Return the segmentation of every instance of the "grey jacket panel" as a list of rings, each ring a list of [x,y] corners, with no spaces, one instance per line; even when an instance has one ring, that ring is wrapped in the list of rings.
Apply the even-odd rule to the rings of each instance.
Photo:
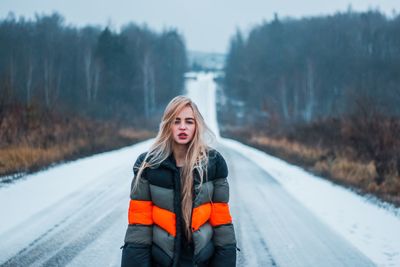
[[[152,235],[153,231],[152,226],[140,225],[128,225],[128,228],[126,232],[125,239],[124,238],[125,243],[131,243],[147,245],[151,245],[152,241]]]
[[[130,196],[132,200],[144,200],[148,201],[152,199],[151,198],[149,186],[149,182],[145,179],[144,178],[140,178],[136,190],[131,189],[131,193]]]
[[[153,242],[158,246],[171,258],[173,258],[174,250],[174,246],[175,238],[164,230],[156,225],[153,225]]]
[[[220,179],[216,179],[213,181],[214,183],[213,202],[217,202],[228,203],[229,199],[229,187],[228,183],[227,178],[218,178]]]
[[[173,189],[164,188],[159,186],[154,185],[150,185],[150,191],[152,196],[158,196],[152,198],[153,203],[160,208],[168,210],[172,212],[174,212],[174,207],[173,203],[174,199],[174,194]]]
[[[196,256],[207,244],[207,243],[211,241],[213,234],[213,230],[212,226],[208,223],[206,223],[202,226],[199,229],[193,233],[194,253]]]
[[[203,183],[201,187],[197,187],[197,184],[195,190],[196,197],[194,201],[194,207],[197,207],[201,205],[212,201],[212,199],[214,187],[213,181],[210,181]]]
[[[236,240],[235,235],[234,228],[232,224],[225,224],[227,225],[223,225],[216,227],[214,227],[214,234],[213,239],[215,246],[223,246],[231,244],[236,244]]]

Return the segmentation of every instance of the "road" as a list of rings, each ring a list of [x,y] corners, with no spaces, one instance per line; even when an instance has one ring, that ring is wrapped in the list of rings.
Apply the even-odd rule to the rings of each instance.
[[[127,223],[127,214],[133,159],[124,161],[114,161],[107,171],[97,174],[86,184],[21,221],[6,231],[0,231],[0,266],[119,266],[123,240]],[[238,266],[278,266],[282,267],[313,266],[376,266],[357,249],[332,230],[292,197],[273,177],[238,152],[218,143],[217,148],[224,156],[228,164],[230,189],[230,206],[238,242]],[[188,94],[198,101],[199,107],[209,107],[210,99],[201,94],[202,99],[197,99],[193,91],[209,86],[213,79],[205,75],[202,79],[190,82]],[[210,117],[212,128],[216,126],[215,108]],[[35,196],[28,191],[22,197],[27,202]],[[135,155],[142,152],[143,146],[131,148]],[[25,181],[19,181],[9,187],[9,190],[22,185]],[[211,86],[211,92],[212,96],[215,92],[215,87]],[[0,188],[0,196],[7,189]],[[19,209],[24,213],[23,204]]]

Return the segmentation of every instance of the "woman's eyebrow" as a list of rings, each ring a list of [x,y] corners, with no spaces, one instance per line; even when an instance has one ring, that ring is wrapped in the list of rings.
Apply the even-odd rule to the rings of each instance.
[[[194,118],[192,117],[189,117],[185,118],[185,120],[194,120]],[[175,120],[180,120],[181,118],[180,117],[176,117]]]

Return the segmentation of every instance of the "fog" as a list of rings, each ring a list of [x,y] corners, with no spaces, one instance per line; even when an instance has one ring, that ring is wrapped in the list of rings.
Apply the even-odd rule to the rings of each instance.
[[[350,6],[353,11],[364,11],[370,9],[377,9],[389,15],[400,10],[400,1],[394,0],[367,1],[363,0],[340,0],[328,2],[316,0],[288,1],[290,0],[276,1],[253,0],[247,1],[208,0],[198,1],[188,1],[180,0],[158,1],[154,0],[142,1],[123,0],[109,1],[102,0],[90,1],[66,0],[62,1],[42,0],[33,1],[11,0],[1,0],[0,5],[0,18],[4,18],[11,11],[17,16],[33,17],[35,13],[49,13],[56,11],[65,17],[66,23],[81,26],[88,24],[109,25],[118,30],[120,26],[132,21],[140,24],[145,23],[151,28],[157,30],[175,28],[184,35],[187,48],[193,51],[214,52],[225,53],[228,48],[229,39],[238,27],[245,33],[253,26],[263,21],[272,19],[275,12],[282,18],[288,16],[297,18],[308,16],[333,14],[338,11],[346,11]]]

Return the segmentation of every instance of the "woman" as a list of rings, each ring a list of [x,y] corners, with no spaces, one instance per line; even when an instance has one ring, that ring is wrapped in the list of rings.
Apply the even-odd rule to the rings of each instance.
[[[122,266],[236,266],[236,240],[228,205],[229,191],[227,179],[228,171],[226,163],[221,154],[207,145],[204,139],[204,135],[211,132],[206,125],[197,107],[189,98],[182,96],[176,96],[166,107],[160,126],[159,132],[153,144],[147,153],[140,154],[134,166],[134,177],[131,188],[131,197],[128,215],[129,224],[126,233],[122,254]]]

